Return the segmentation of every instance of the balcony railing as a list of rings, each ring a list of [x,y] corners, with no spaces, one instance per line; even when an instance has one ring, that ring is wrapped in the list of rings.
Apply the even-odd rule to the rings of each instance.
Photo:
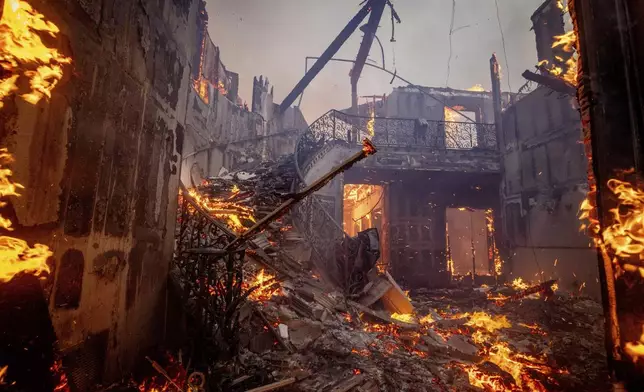
[[[389,118],[374,118],[350,115],[336,111],[330,111],[311,124],[309,128],[298,140],[295,151],[295,157],[298,180],[294,185],[297,190],[308,185],[304,179],[314,163],[320,159],[337,143],[361,144],[361,140],[366,137],[370,138],[380,151],[387,147],[419,147],[431,150],[447,150],[451,149],[468,150],[497,150],[495,125],[489,124],[436,121]],[[313,249],[313,261],[321,270],[332,271],[335,267],[335,243],[347,235],[317,195],[313,194],[304,199],[295,207],[293,217],[296,225],[300,231],[309,241]]]

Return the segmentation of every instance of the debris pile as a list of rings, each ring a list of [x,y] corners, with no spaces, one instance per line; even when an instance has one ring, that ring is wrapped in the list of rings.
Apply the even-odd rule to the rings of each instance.
[[[206,374],[208,390],[231,391],[363,391],[520,391],[603,390],[607,385],[601,306],[593,300],[557,294],[555,281],[532,284],[519,281],[495,288],[470,286],[431,290],[418,290],[410,295],[400,287],[391,275],[377,266],[380,250],[378,232],[372,228],[352,238],[345,237],[336,247],[337,276],[332,277],[340,286],[321,279],[321,271],[312,270],[308,244],[284,218],[248,241],[243,267],[245,302],[238,310],[239,351],[234,359],[208,364]],[[252,212],[251,222],[239,221],[246,229],[292,196],[288,179],[276,179],[282,176],[295,176],[285,160],[261,166],[258,172],[233,173],[208,181],[196,189],[201,200],[231,202]],[[203,208],[218,218],[219,211]],[[286,232],[288,236],[275,235]]]
[[[291,380],[290,391],[440,391],[454,390],[521,391],[602,390],[608,380],[605,368],[601,306],[593,300],[553,295],[546,302],[543,296],[528,296],[518,301],[500,305],[488,298],[494,295],[489,288],[470,289],[454,288],[417,293],[410,302],[390,276],[371,273],[371,279],[360,297],[353,300],[315,280],[298,278],[285,280],[273,297],[250,303],[242,312],[242,348],[238,359],[241,369],[231,380],[243,375],[248,377],[235,385],[227,384],[224,390],[243,391],[282,380]],[[503,291],[521,292],[505,286]],[[400,312],[393,311],[393,305],[403,308]]]

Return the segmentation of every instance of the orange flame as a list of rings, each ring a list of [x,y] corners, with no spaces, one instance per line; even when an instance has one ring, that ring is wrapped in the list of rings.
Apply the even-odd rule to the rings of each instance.
[[[2,366],[4,367],[0,367],[0,385],[1,385],[5,384],[4,379],[6,377],[7,369],[8,371],[8,366]]]
[[[245,231],[247,227],[243,223],[241,219],[255,223],[252,209],[243,205],[220,198],[210,198],[199,193],[194,187],[188,190],[189,196],[202,208],[216,218],[224,222],[234,231],[238,233]],[[237,192],[240,190],[237,187]]]
[[[253,277],[253,279],[248,282],[244,282],[245,289],[250,289],[257,287],[248,297],[250,300],[258,302],[264,302],[269,300],[279,291],[279,285],[275,285],[276,281],[276,277],[262,269],[258,274]]]
[[[363,139],[363,147],[362,149],[366,156],[372,155],[376,153],[377,149],[376,148],[368,138]]]
[[[0,236],[0,282],[6,282],[11,280],[15,276],[21,273],[29,273],[39,276],[51,272],[46,262],[49,257],[53,254],[46,245],[36,244],[32,249],[24,240],[8,236]],[[17,190],[23,186],[13,183],[9,178],[13,172],[5,166],[13,160],[7,149],[0,149],[0,164],[6,167],[0,167],[0,197],[13,196],[19,196]],[[0,227],[12,231],[12,222],[8,219],[0,215]],[[7,204],[4,202],[0,202],[0,207]]]
[[[475,84],[475,85],[467,89],[466,91],[479,92],[485,92],[485,90],[481,84]]]
[[[608,187],[619,200],[619,206],[610,210],[614,223],[605,229],[602,234],[603,241],[611,246],[614,250],[617,256],[641,255],[644,251],[644,192],[629,183],[615,179],[608,180]]]
[[[375,135],[375,110],[374,108],[370,108],[370,117],[367,123],[367,130],[370,137],[374,137]]]
[[[559,77],[568,83],[574,86],[577,86],[577,76],[578,78],[577,69],[578,66],[577,61],[577,56],[575,48],[577,43],[577,36],[574,30],[573,30],[561,35],[555,36],[552,48],[560,47],[564,51],[571,54],[570,58],[565,61],[565,73],[561,66],[554,65],[549,65],[547,60],[542,60],[538,65],[539,67],[543,66],[554,76]],[[555,57],[559,62],[563,62],[562,57]]]
[[[71,64],[71,58],[63,55],[56,49],[47,47],[42,41],[39,35],[45,33],[55,38],[60,30],[55,24],[45,20],[43,15],[37,12],[26,2],[19,0],[5,0],[2,17],[0,21],[0,65],[8,77],[0,82],[0,108],[4,107],[2,100],[10,94],[18,90],[17,82],[21,76],[16,74],[17,70],[21,70],[23,76],[29,80],[30,92],[21,95],[28,103],[36,104],[44,97],[51,98],[51,92],[63,76],[62,64]]]
[[[644,357],[644,326],[642,326],[642,334],[639,341],[635,342],[627,342],[624,347],[625,353],[630,356],[636,364],[640,358],[640,357]]]
[[[490,233],[491,239],[488,249],[489,255],[488,254],[489,259],[493,260],[494,266],[494,273],[498,276],[502,274],[503,270],[503,261],[500,256],[499,251],[496,245],[495,230],[494,214],[492,209],[488,209],[486,212],[486,224],[488,232]]]
[[[406,323],[412,324],[416,323],[416,319],[414,315],[412,314],[406,314],[393,313],[390,317],[395,320],[400,321]]]
[[[517,278],[512,282],[512,287],[516,290],[524,290],[529,288],[530,287],[521,277]]]
[[[509,328],[512,326],[508,320],[506,316],[492,316],[487,313],[483,312],[474,312],[470,317],[469,321],[465,323],[465,325],[472,326],[483,329],[493,334],[496,330],[504,328]]]
[[[55,380],[56,380],[57,384],[54,389],[54,392],[70,392],[71,390],[69,385],[67,376],[64,371],[61,360],[56,360],[50,369]]]

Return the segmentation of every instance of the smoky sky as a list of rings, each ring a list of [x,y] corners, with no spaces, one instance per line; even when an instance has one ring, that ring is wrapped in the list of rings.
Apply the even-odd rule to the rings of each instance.
[[[502,89],[516,92],[526,81],[520,76],[524,70],[533,68],[537,61],[535,41],[530,16],[544,0],[498,0],[498,12],[505,41],[506,63],[494,0],[455,0],[455,12],[452,39],[452,56],[449,62],[449,38],[453,0],[394,0],[394,5],[403,22],[395,26],[395,43],[390,42],[392,30],[389,10],[386,9],[377,34],[384,47],[386,69],[397,70],[399,75],[418,85],[464,89],[480,83],[487,90],[491,89],[489,59],[495,52],[502,66]],[[220,47],[222,60],[227,69],[240,74],[240,95],[247,103],[251,101],[253,76],[265,75],[274,87],[276,103],[280,103],[304,74],[306,56],[319,56],[360,8],[358,0],[206,0],[209,17],[209,32],[214,43]],[[349,75],[352,64],[330,62],[305,91],[301,108],[310,123],[329,109],[341,109],[351,106]],[[401,82],[390,84],[391,76],[366,66],[359,83],[358,92],[360,96],[389,94]],[[358,29],[339,51],[336,57],[355,59],[362,35]],[[368,60],[379,64],[383,61],[380,48],[375,42]],[[450,70],[448,79],[448,61]]]

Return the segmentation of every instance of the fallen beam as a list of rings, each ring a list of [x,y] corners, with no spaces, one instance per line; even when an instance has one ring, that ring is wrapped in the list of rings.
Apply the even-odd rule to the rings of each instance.
[[[266,392],[278,389],[279,388],[290,385],[296,382],[296,378],[290,378],[260,387],[248,390],[245,392]]]
[[[526,79],[549,88],[553,90],[573,97],[576,95],[576,91],[575,87],[561,79],[553,76],[538,74],[527,70],[521,75]]]
[[[365,374],[358,374],[360,375],[355,375],[348,379],[342,382],[331,390],[330,392],[347,392],[357,386],[361,384],[365,381]]]
[[[367,157],[376,153],[376,149],[369,139],[364,139],[363,144],[363,148],[344,162],[303,190],[295,194],[272,212],[264,217],[253,226],[240,235],[227,245],[225,249],[233,249],[240,245],[262,230],[272,222],[279,218],[297,203],[306,197],[322,188],[335,177],[348,169],[358,162]]]

